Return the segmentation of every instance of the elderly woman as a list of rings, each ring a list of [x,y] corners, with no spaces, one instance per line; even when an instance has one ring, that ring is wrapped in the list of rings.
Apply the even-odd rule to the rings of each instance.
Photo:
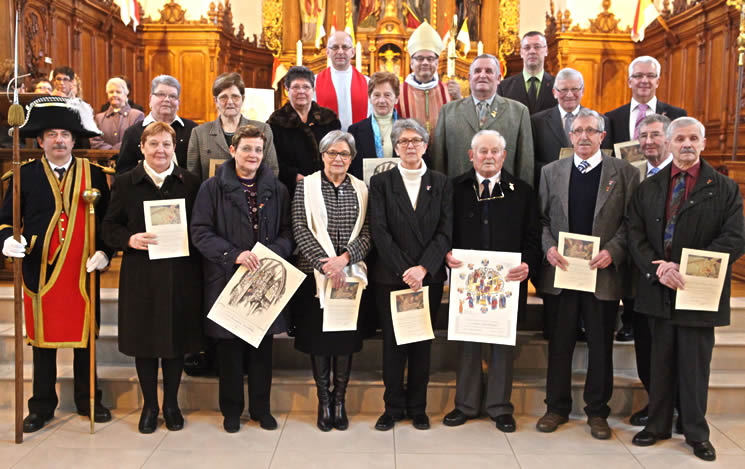
[[[112,190],[112,195],[102,229],[106,244],[123,251],[119,284],[118,311],[119,349],[123,354],[134,357],[144,401],[138,428],[141,433],[153,433],[157,426],[159,409],[157,391],[159,358],[163,374],[163,414],[167,428],[172,431],[183,429],[184,420],[178,406],[177,396],[182,372],[184,353],[200,351],[202,332],[202,294],[200,257],[196,249],[190,245],[189,256],[153,260],[149,259],[148,246],[158,244],[157,235],[145,231],[143,202],[166,199],[179,199],[184,200],[188,224],[200,182],[197,177],[174,164],[175,132],[167,123],[153,122],[144,129],[141,139],[141,149],[146,158],[133,169],[116,177]]]
[[[251,125],[258,128],[263,134],[266,140],[264,145],[263,164],[271,169],[274,173],[278,174],[277,158],[273,142],[273,135],[270,127],[265,123],[247,119],[241,114],[246,86],[238,72],[230,72],[219,75],[211,87],[218,115],[216,120],[202,124],[192,130],[187,152],[187,169],[198,176],[204,181],[214,174],[210,172],[211,166],[214,172],[215,161],[219,164],[232,158],[229,149],[236,130],[247,125]]]
[[[445,175],[429,170],[422,158],[430,138],[425,129],[413,119],[401,119],[394,124],[391,136],[401,160],[397,168],[371,177],[370,186],[371,231],[378,255],[373,277],[378,308],[383,334],[383,369],[385,412],[377,421],[375,428],[383,431],[392,429],[395,422],[407,415],[412,418],[414,427],[423,430],[429,428],[429,420],[425,412],[427,387],[429,375],[431,340],[397,346],[391,318],[390,292],[409,288],[416,291],[425,286],[429,287],[430,316],[433,321],[442,297],[443,283],[446,277],[444,266],[445,257],[451,246],[452,218],[452,189]],[[408,381],[404,386],[404,370],[408,359]]]
[[[123,79],[115,77],[108,80],[106,86],[106,90],[109,106],[107,110],[95,115],[95,121],[98,127],[104,134],[100,137],[95,137],[90,140],[91,148],[96,149],[119,150],[124,132],[131,126],[143,120],[144,116],[143,112],[131,108],[128,101],[129,91],[127,84]]]
[[[398,101],[400,85],[398,77],[393,73],[383,71],[372,74],[368,83],[368,96],[373,109],[373,114],[365,119],[350,126],[348,130],[353,136],[357,145],[358,157],[354,159],[350,168],[350,173],[359,178],[363,177],[362,158],[390,158],[396,156],[391,139],[391,132],[393,124],[398,118],[394,107]]]
[[[233,157],[217,169],[216,174],[202,185],[195,204],[191,230],[194,244],[204,257],[204,280],[205,292],[204,311],[209,311],[240,265],[245,266],[250,272],[260,268],[260,260],[250,251],[259,241],[283,258],[289,258],[293,248],[290,220],[290,202],[288,190],[262,162],[267,139],[261,128],[249,125],[237,129],[232,138],[230,153]],[[268,331],[258,348],[251,346],[211,320],[206,318],[206,334],[216,340],[219,360],[219,405],[224,418],[224,429],[231,434],[240,429],[240,417],[244,409],[244,391],[243,384],[244,356],[248,363],[249,412],[251,419],[259,422],[262,429],[272,430],[277,428],[277,423],[270,413],[270,391],[272,376],[272,335],[286,331],[286,321],[281,313]]]
[[[314,75],[306,66],[292,66],[283,80],[290,101],[273,113],[267,121],[272,129],[279,168],[279,179],[290,189],[290,195],[294,194],[296,185],[303,177],[319,170],[323,167],[319,154],[319,142],[328,132],[342,128],[339,119],[332,110],[320,106],[313,100],[314,90]]]
[[[323,300],[327,288],[341,288],[348,276],[355,276],[363,285],[367,285],[367,269],[364,260],[371,248],[367,210],[367,189],[364,183],[347,172],[356,151],[354,139],[346,132],[335,130],[327,134],[319,143],[324,168],[298,182],[292,208],[293,233],[299,248],[298,268],[308,274],[293,299],[292,305],[296,328],[295,348],[310,355],[314,379],[317,387],[318,405],[317,427],[323,431],[329,431],[332,427],[341,430],[349,428],[345,407],[345,393],[351,369],[352,354],[361,350],[362,338],[359,330],[323,332]],[[334,388],[330,390],[332,368]]]

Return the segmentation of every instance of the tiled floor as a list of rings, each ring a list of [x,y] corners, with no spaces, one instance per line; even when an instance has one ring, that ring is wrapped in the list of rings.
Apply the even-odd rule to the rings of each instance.
[[[275,431],[262,431],[256,423],[244,420],[239,434],[228,434],[223,431],[220,413],[204,411],[185,413],[186,427],[180,432],[169,432],[161,425],[153,435],[141,435],[136,430],[140,410],[115,410],[113,422],[97,425],[95,435],[89,434],[89,424],[85,418],[62,412],[42,431],[25,436],[23,445],[13,444],[12,412],[6,409],[0,411],[0,469],[9,468],[202,468],[217,469],[222,467],[307,469],[404,468],[422,469],[451,468],[604,468],[667,468],[672,467],[745,468],[745,416],[710,416],[711,440],[718,452],[718,460],[711,464],[696,459],[680,435],[647,449],[631,446],[631,439],[638,429],[615,418],[609,420],[615,435],[608,441],[593,440],[583,419],[578,416],[552,434],[541,434],[534,429],[535,416],[519,416],[517,433],[507,435],[500,432],[486,419],[474,420],[459,428],[448,428],[441,424],[442,415],[432,416],[432,430],[417,431],[406,421],[398,423],[392,432],[374,431],[375,414],[350,415],[350,428],[344,432],[321,433],[315,426],[315,417],[312,413],[294,412],[278,415],[279,429]]]

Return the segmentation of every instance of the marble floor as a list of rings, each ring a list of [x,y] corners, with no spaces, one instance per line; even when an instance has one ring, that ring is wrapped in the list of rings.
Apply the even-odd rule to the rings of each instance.
[[[591,439],[589,428],[578,415],[552,435],[539,433],[534,426],[536,418],[532,416],[518,416],[518,432],[504,435],[488,419],[473,420],[461,427],[451,428],[441,425],[442,415],[431,416],[432,430],[426,431],[415,430],[408,421],[398,423],[392,432],[374,431],[375,414],[350,415],[350,428],[344,432],[321,433],[315,426],[315,415],[307,412],[293,412],[275,415],[280,427],[274,431],[261,430],[256,423],[243,419],[240,433],[228,434],[222,430],[222,419],[218,412],[200,411],[185,413],[186,427],[180,432],[168,432],[162,424],[151,436],[137,433],[139,410],[114,410],[112,422],[97,425],[95,434],[91,436],[87,419],[62,411],[41,431],[26,436],[23,445],[13,444],[13,418],[11,410],[3,408],[0,412],[0,468],[210,468],[321,468],[325,469],[386,468],[551,468],[680,468],[695,467],[740,469],[745,467],[745,416],[710,416],[711,440],[718,453],[717,462],[709,463],[696,459],[680,435],[649,448],[637,448],[630,442],[637,429],[616,418],[609,419],[614,435],[609,441]]]

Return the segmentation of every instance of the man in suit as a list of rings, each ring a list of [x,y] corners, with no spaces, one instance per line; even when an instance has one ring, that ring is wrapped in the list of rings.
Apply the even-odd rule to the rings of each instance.
[[[521,41],[520,54],[523,60],[524,67],[521,73],[507,78],[498,85],[497,93],[501,96],[521,102],[527,106],[531,115],[557,105],[556,97],[551,91],[554,86],[554,77],[543,69],[547,52],[547,45],[545,37],[541,32],[531,31],[524,35]]]
[[[431,134],[436,125],[441,107],[446,103],[462,97],[459,84],[454,80],[448,80],[447,85],[443,83],[437,73],[439,55],[443,48],[443,42],[436,30],[429,23],[423,22],[411,35],[407,43],[407,50],[410,55],[411,72],[404,80],[398,109],[400,118],[412,118],[418,121]]]
[[[585,409],[592,436],[598,439],[608,439],[612,435],[606,421],[610,411],[608,404],[613,388],[613,365],[612,354],[614,325],[618,302],[622,295],[626,267],[626,230],[624,222],[625,211],[633,191],[639,182],[638,172],[627,161],[603,156],[600,150],[601,143],[605,135],[603,117],[593,110],[582,108],[572,123],[571,138],[575,152],[573,157],[559,160],[544,166],[540,180],[539,203],[543,230],[542,245],[546,260],[541,277],[541,290],[547,294],[558,296],[557,318],[549,338],[549,360],[547,373],[546,414],[537,421],[537,429],[543,432],[552,432],[567,421],[572,408],[571,390],[572,372],[572,357],[577,337],[576,330],[578,319],[582,318],[587,335],[588,353],[588,368],[584,391]],[[560,232],[600,237],[599,253],[590,260],[590,268],[598,270],[595,292],[588,292],[554,288],[554,279],[557,267],[565,271],[569,263],[557,247]]]
[[[197,123],[191,120],[179,117],[177,113],[179,109],[181,86],[177,79],[168,75],[159,75],[153,79],[151,84],[150,105],[151,112],[146,116],[144,120],[129,127],[124,133],[120,150],[117,160],[116,170],[118,174],[134,168],[144,156],[140,148],[140,140],[145,127],[151,123],[156,121],[168,123],[176,133],[176,143],[175,154],[178,165],[183,168],[187,168],[187,152],[192,129],[196,127]]]
[[[705,147],[705,127],[696,119],[684,117],[672,122],[666,132],[674,162],[644,182],[634,196],[629,209],[629,250],[640,273],[637,286],[636,310],[649,317],[652,341],[649,406],[649,417],[646,427],[633,438],[632,443],[638,446],[649,446],[670,437],[677,386],[681,409],[680,419],[686,443],[691,446],[696,456],[707,461],[716,460],[716,452],[709,440],[709,429],[705,416],[707,405],[710,365],[714,343],[714,327],[729,325],[731,266],[745,251],[745,220],[743,216],[743,201],[737,183],[715,170],[699,156]],[[730,254],[717,310],[676,309],[676,291],[687,286],[679,265],[683,248],[707,250]]]
[[[372,113],[372,109],[369,105],[367,91],[367,83],[369,79],[352,66],[351,61],[355,54],[355,50],[352,38],[347,32],[340,30],[333,33],[329,38],[326,53],[330,60],[331,65],[316,76],[315,89],[315,100],[321,106],[332,110],[338,115],[342,128],[345,132],[349,126],[364,119]]]
[[[533,180],[533,146],[528,109],[522,103],[496,95],[496,90],[501,78],[498,60],[492,55],[484,54],[475,58],[469,69],[469,77],[471,96],[445,104],[440,112],[433,141],[431,157],[434,169],[447,174],[450,179],[462,174],[471,168],[467,155],[471,145],[471,139],[480,130],[489,129],[498,131],[505,139],[507,152],[504,163],[504,168],[515,176],[531,185]]]
[[[8,191],[0,212],[0,237],[3,241],[3,256],[22,259],[25,313],[27,338],[33,349],[33,392],[28,402],[29,414],[23,421],[23,431],[29,433],[39,431],[53,417],[58,404],[58,397],[55,389],[57,374],[57,348],[73,348],[74,401],[78,414],[90,416],[90,399],[89,300],[85,286],[90,272],[106,269],[113,252],[96,236],[96,253],[88,258],[88,205],[83,198],[83,192],[90,188],[98,189],[101,195],[95,207],[98,228],[105,214],[109,196],[107,179],[101,168],[82,158],[73,158],[72,151],[75,140],[99,136],[100,132],[95,125],[92,108],[81,100],[50,96],[37,99],[30,104],[26,122],[19,128],[21,138],[35,138],[44,152],[42,157],[25,164],[21,169],[21,189],[20,198],[22,234],[20,242],[13,239],[13,191]],[[101,391],[96,388],[94,410],[95,422],[111,421],[111,412],[101,404]]]
[[[461,249],[518,252],[522,253],[522,263],[506,272],[505,281],[520,281],[519,313],[525,309],[527,298],[527,279],[530,273],[538,271],[542,257],[540,242],[540,225],[535,195],[531,187],[502,169],[506,154],[504,140],[497,131],[483,130],[474,135],[469,155],[474,168],[453,180],[454,206],[459,208],[454,213],[453,247]],[[486,412],[496,423],[496,427],[503,432],[514,432],[516,428],[511,399],[514,346],[489,344],[489,369],[484,390],[481,364],[482,344],[474,342],[460,342],[456,382],[455,409],[445,416],[443,423],[448,426],[462,425],[466,420],[478,417],[482,407],[482,394]],[[452,255],[452,251],[445,257],[449,267],[458,269],[463,263]],[[509,218],[510,224],[504,223]]]
[[[671,120],[687,115],[686,111],[658,100],[656,95],[661,69],[660,63],[654,58],[649,56],[641,56],[634,59],[630,64],[628,70],[629,75],[628,82],[632,94],[631,102],[605,114],[611,121],[608,139],[614,144],[638,139],[639,133],[639,125],[646,115],[654,113],[666,116]],[[624,297],[624,309],[621,317],[622,325],[616,336],[616,340],[623,341],[634,341],[633,323],[634,307],[633,298]]]

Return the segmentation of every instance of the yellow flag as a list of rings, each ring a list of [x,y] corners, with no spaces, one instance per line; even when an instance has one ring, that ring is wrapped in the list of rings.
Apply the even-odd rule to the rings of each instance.
[[[345,27],[344,31],[348,33],[351,36],[353,44],[356,44],[355,36],[354,31],[354,27],[351,15],[348,15],[346,20]]]
[[[463,54],[467,55],[470,50],[470,38],[467,23],[468,18],[466,17],[463,22],[461,28],[456,37],[456,42],[462,44]]]

